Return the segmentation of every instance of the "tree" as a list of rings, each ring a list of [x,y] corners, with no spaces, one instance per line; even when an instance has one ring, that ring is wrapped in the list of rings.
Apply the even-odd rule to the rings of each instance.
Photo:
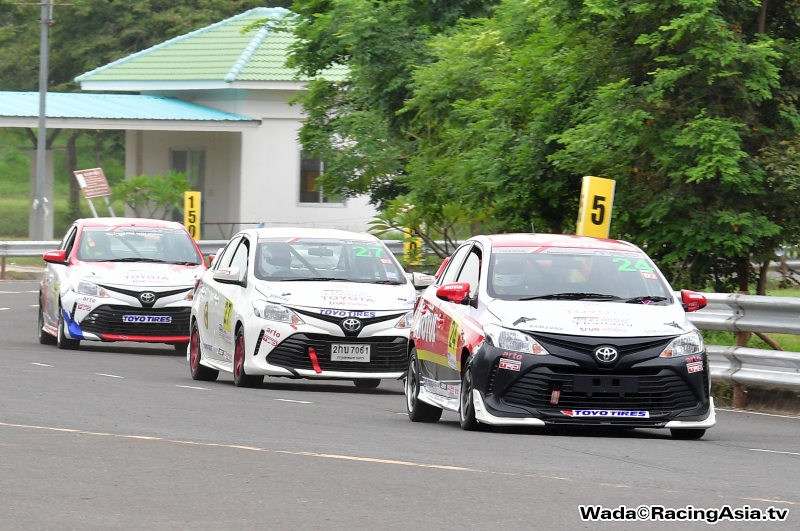
[[[441,34],[454,26],[460,18],[487,14],[495,0],[390,0],[379,2],[363,0],[295,0],[291,9],[300,16],[293,21],[291,28],[299,37],[289,61],[305,77],[317,80],[309,83],[309,92],[298,99],[308,116],[299,137],[306,151],[326,161],[326,171],[320,182],[326,189],[348,197],[369,193],[373,203],[380,205],[400,195],[407,189],[404,179],[410,154],[414,152],[419,139],[409,128],[411,117],[401,112],[411,93],[412,74],[415,69],[431,60],[426,43],[431,35]],[[350,74],[343,81],[333,82],[319,77],[327,68],[336,65],[347,65]]]

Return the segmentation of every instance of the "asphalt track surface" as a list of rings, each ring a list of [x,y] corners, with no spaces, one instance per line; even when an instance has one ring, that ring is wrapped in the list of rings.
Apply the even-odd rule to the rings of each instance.
[[[260,389],[236,389],[228,374],[211,383],[192,382],[185,357],[164,346],[83,343],[80,351],[62,351],[36,342],[36,282],[3,282],[0,291],[0,530],[214,529],[345,530],[420,529],[451,530],[612,529],[706,529],[708,523],[616,523],[582,522],[577,508],[583,503],[612,507],[654,504],[672,507],[718,508],[722,506],[790,509],[784,523],[716,523],[715,529],[800,529],[800,419],[719,410],[718,425],[699,441],[674,441],[666,431],[642,430],[620,433],[599,430],[507,429],[473,433],[461,431],[455,415],[446,413],[438,424],[412,424],[406,416],[401,382],[384,382],[377,390],[361,391],[348,382],[336,383],[267,379]]]

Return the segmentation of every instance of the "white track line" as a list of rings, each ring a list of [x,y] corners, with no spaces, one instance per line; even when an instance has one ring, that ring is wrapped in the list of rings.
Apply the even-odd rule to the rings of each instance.
[[[741,413],[766,416],[781,418],[800,419],[800,415],[794,416],[790,415],[786,415],[765,413],[747,410],[741,410],[722,408],[717,408],[717,411],[737,413]]]
[[[750,451],[764,452],[788,455],[793,455],[800,456],[800,452],[795,452],[781,451],[762,449],[747,449]]]
[[[209,390],[208,388],[196,387],[192,386],[176,385],[176,387],[189,389],[204,390]]]
[[[0,294],[12,294],[31,293],[39,293],[38,289],[33,291],[0,291]]]
[[[7,308],[0,308],[0,311],[7,310],[9,310],[9,308],[5,307]]]
[[[306,401],[295,400],[287,399],[283,399],[279,398],[273,400],[277,401],[288,402],[294,403],[307,404],[311,404],[314,402]]]
[[[34,304],[30,305],[30,307],[39,307],[39,305],[37,304]]]
[[[96,375],[122,379],[124,377],[115,375],[101,373],[95,373]]]
[[[31,364],[33,365],[45,367],[52,367],[52,365],[42,364],[43,363],[32,362]]]

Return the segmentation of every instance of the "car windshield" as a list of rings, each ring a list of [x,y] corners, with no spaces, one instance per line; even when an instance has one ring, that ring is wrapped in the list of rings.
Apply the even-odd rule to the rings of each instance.
[[[382,244],[377,242],[330,239],[290,238],[258,239],[254,272],[258,279],[270,281],[292,281],[299,280],[322,281],[347,281],[368,283],[405,284],[406,279],[402,269],[393,256]]]
[[[642,253],[610,250],[578,249],[550,247],[528,248],[508,247],[493,249],[489,273],[488,292],[493,297],[508,300],[528,300],[539,299],[562,300],[587,300],[651,304],[668,303],[671,299],[669,288],[647,256]]]
[[[178,228],[112,227],[85,227],[79,239],[77,258],[82,261],[93,262],[115,261],[120,262],[149,262],[194,265],[202,264],[202,258],[199,254],[189,235],[185,230]]]

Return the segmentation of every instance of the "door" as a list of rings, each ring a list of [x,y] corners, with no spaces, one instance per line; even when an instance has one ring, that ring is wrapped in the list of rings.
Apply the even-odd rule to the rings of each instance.
[[[237,284],[217,283],[218,299],[215,304],[217,337],[219,342],[217,352],[224,362],[231,364],[233,360],[235,337],[235,320],[236,308],[241,308],[246,301],[245,292],[245,287]],[[239,268],[240,278],[246,279],[248,270],[250,243],[247,237],[243,236],[233,252],[230,262],[226,267]]]
[[[43,280],[42,299],[44,319],[45,324],[56,328],[59,319],[58,308],[59,291],[63,282],[67,281],[66,277],[68,265],[47,263]],[[75,242],[77,231],[77,226],[72,226],[67,232],[59,247],[59,250],[65,250],[69,262],[71,252]]]
[[[218,282],[213,279],[213,272],[229,266],[234,253],[241,240],[241,236],[236,236],[228,244],[216,260],[210,274],[206,274],[204,278],[205,289],[204,300],[202,308],[202,324],[200,328],[204,354],[211,360],[219,362],[231,362],[226,358],[225,353],[230,354],[230,347],[223,345],[222,339],[231,339],[224,334],[223,317],[225,306],[225,297],[221,294],[224,284]]]
[[[467,255],[463,265],[455,278],[454,282],[461,283],[468,283],[470,287],[470,304],[460,304],[447,301],[440,301],[440,311],[444,324],[443,333],[446,329],[446,341],[447,365],[441,365],[437,367],[437,379],[448,384],[460,385],[465,330],[464,325],[465,320],[470,319],[476,305],[481,264],[481,251],[478,245],[474,245]]]
[[[445,303],[436,297],[436,291],[432,290],[427,290],[421,302],[423,306],[420,311],[419,333],[414,335],[420,339],[416,342],[421,375],[429,379],[440,380],[441,369],[448,367],[448,351],[447,347],[450,322],[446,319],[446,315],[441,312],[441,305]],[[436,286],[454,282],[472,245],[469,243],[461,247],[455,252],[446,269],[442,274]]]

